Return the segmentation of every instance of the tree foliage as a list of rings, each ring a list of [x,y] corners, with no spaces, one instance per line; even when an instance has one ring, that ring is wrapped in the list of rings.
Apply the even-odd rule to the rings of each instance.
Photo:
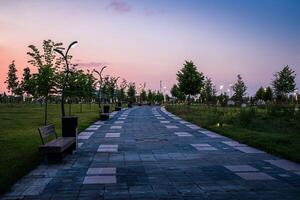
[[[204,78],[203,74],[198,72],[197,68],[193,62],[191,61],[185,61],[185,63],[180,71],[177,72],[177,75],[178,87],[181,92],[183,92],[183,94],[188,95],[189,100],[190,98],[190,96],[193,95],[199,94],[201,90],[204,85]]]
[[[127,90],[128,100],[129,102],[134,103],[136,102],[136,87],[134,82],[130,82],[128,85],[128,92]]]
[[[202,102],[207,103],[207,104],[215,100],[216,96],[216,90],[215,86],[212,81],[211,78],[207,77],[206,77],[204,82],[204,86],[201,91],[200,95]]]
[[[241,105],[243,102],[243,98],[246,94],[247,87],[246,86],[240,74],[238,74],[237,77],[237,81],[232,87],[233,93],[234,91],[233,97],[232,97],[235,102],[239,105]]]
[[[18,78],[16,72],[17,74],[17,70],[15,65],[15,61],[13,60],[11,64],[8,66],[8,70],[7,77],[5,83],[7,83],[7,88],[9,92],[13,95],[17,95],[18,94],[19,84]]]
[[[296,76],[295,71],[290,68],[289,66],[285,66],[282,70],[274,74],[275,79],[272,81],[272,85],[274,89],[274,92],[278,101],[282,101],[282,100],[286,99],[288,94],[295,91],[296,89],[296,85],[295,80]]]

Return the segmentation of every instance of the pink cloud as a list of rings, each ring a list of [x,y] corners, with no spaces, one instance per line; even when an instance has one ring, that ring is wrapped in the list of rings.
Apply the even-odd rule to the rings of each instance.
[[[131,11],[131,8],[127,3],[122,0],[111,0],[111,3],[109,4],[109,8],[119,13],[126,13]]]

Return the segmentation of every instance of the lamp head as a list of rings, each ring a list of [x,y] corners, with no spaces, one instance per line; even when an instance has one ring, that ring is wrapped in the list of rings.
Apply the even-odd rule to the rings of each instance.
[[[54,49],[54,51],[55,53],[64,57],[63,52],[59,49]]]
[[[72,42],[69,46],[68,49],[75,47],[78,43],[78,41],[76,41]]]

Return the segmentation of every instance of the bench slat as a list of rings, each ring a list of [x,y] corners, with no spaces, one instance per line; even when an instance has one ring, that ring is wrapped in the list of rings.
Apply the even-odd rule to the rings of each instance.
[[[39,132],[41,136],[41,137],[45,138],[51,136],[51,135],[55,135],[55,128],[53,124],[49,124],[51,125],[48,125],[38,128]]]
[[[76,142],[76,139],[73,137],[63,137],[51,141],[44,145],[41,145],[39,148],[40,151],[47,153],[58,153],[62,152],[66,149],[72,145]]]

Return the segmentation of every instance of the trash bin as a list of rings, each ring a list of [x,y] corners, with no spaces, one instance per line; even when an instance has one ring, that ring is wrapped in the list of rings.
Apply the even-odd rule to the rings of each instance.
[[[110,107],[109,105],[105,105],[103,108],[103,113],[109,113]]]
[[[62,137],[76,137],[77,132],[78,118],[77,116],[64,116],[66,117],[62,117]]]

